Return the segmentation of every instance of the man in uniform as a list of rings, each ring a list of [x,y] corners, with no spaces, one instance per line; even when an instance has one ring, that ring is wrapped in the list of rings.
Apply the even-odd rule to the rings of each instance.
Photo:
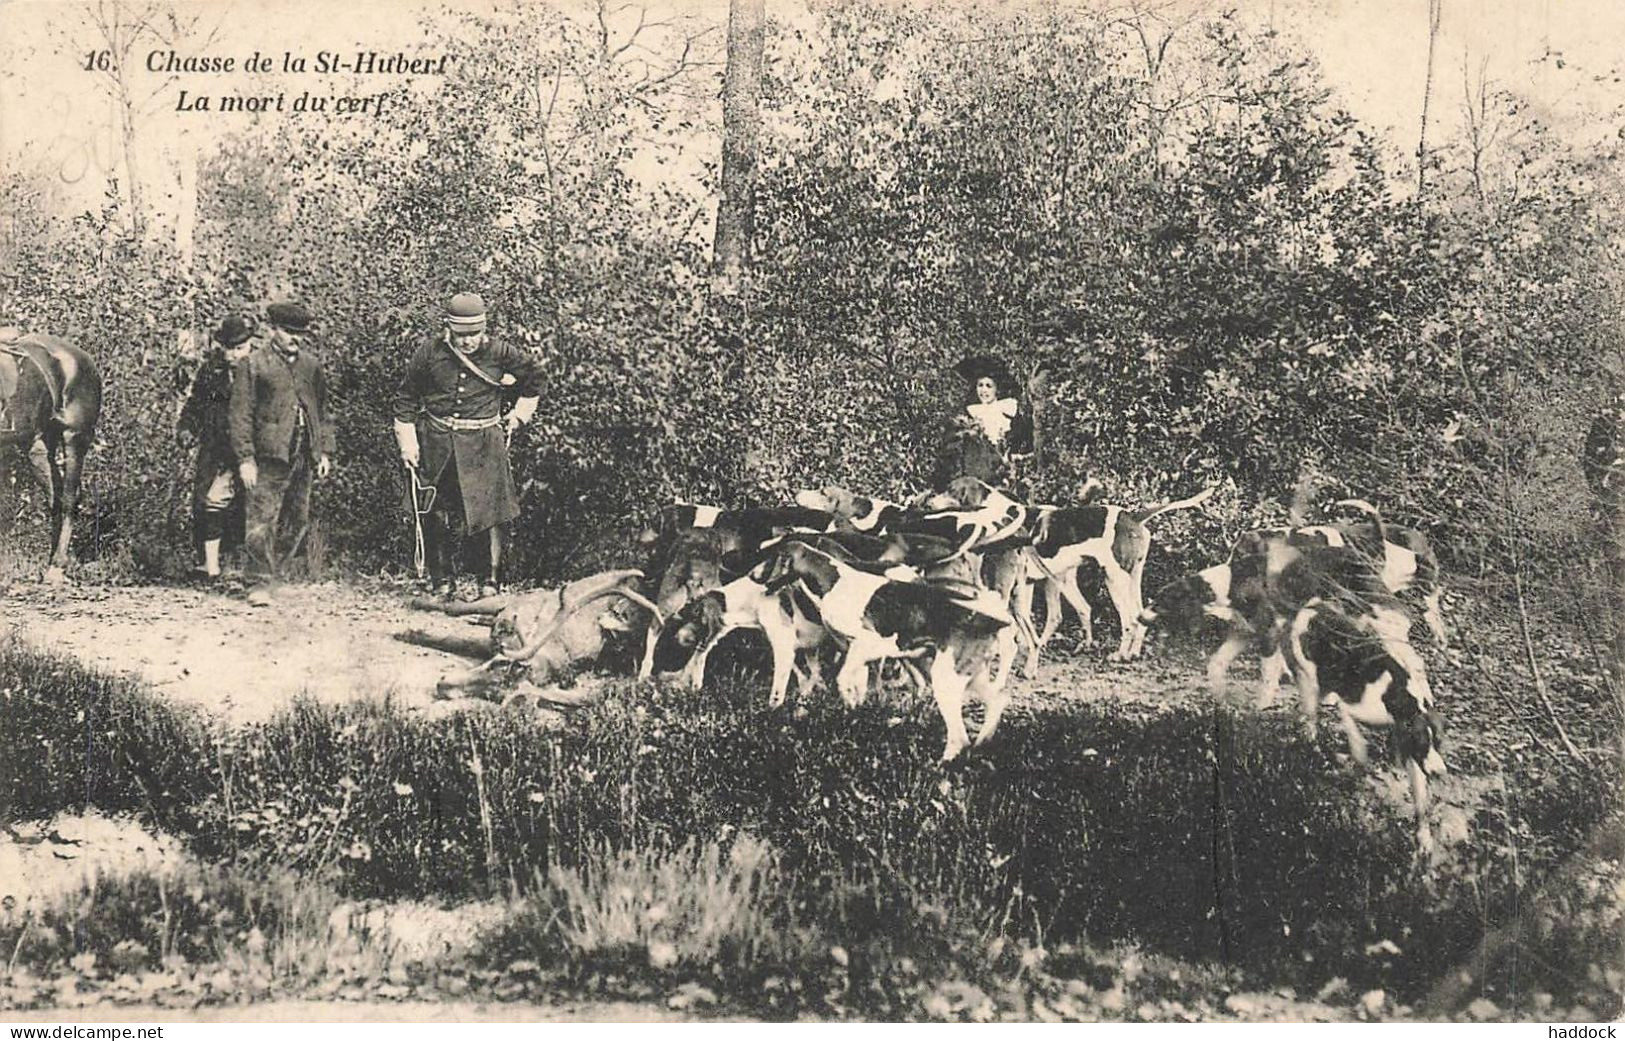
[[[480,296],[466,292],[450,298],[440,331],[413,353],[393,401],[394,429],[401,455],[418,489],[433,489],[433,507],[423,519],[424,547],[429,578],[435,595],[450,596],[452,564],[461,545],[456,530],[467,536],[488,532],[489,568],[482,594],[489,595],[501,590],[508,528],[520,512],[508,456],[507,435],[533,416],[543,386],[539,362],[520,349],[490,340],[486,332],[486,308]],[[519,396],[511,411],[503,415],[505,390]]]
[[[201,552],[203,561],[194,568],[194,574],[210,580],[219,578],[222,541],[234,526],[239,536],[242,511],[236,459],[232,451],[228,422],[233,368],[251,352],[252,340],[261,334],[253,317],[229,313],[213,335],[214,344],[199,367],[178,420],[177,435],[184,447],[196,443],[197,453],[192,495],[194,549]]]
[[[312,320],[309,310],[295,301],[281,301],[266,307],[266,320],[270,328],[269,343],[258,347],[236,365],[228,413],[231,446],[246,495],[245,571],[252,584],[248,602],[257,606],[269,605],[274,581],[281,575],[283,559],[294,556],[308,533],[311,475],[323,480],[330,474],[335,435],[327,416],[325,378],[309,342]],[[285,550],[279,548],[279,530],[286,528],[294,533]]]

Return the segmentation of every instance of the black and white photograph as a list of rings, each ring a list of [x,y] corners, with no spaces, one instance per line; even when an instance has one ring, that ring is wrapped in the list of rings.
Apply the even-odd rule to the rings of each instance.
[[[1608,1038],[1625,1006],[1625,13],[1617,0],[27,0],[23,0],[0,0],[0,1024],[1116,1023],[1528,1024],[1543,1037]]]

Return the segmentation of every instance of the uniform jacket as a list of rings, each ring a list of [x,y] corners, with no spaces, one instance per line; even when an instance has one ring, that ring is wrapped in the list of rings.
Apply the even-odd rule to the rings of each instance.
[[[503,407],[503,390],[480,379],[455,357],[442,332],[418,347],[410,359],[392,404],[395,420],[411,423],[425,413],[436,416],[469,420],[486,419],[500,415]],[[488,339],[484,345],[464,357],[492,379],[500,382],[505,375],[513,378],[511,386],[517,397],[538,397],[542,390],[542,373],[539,363],[525,351]]]
[[[491,340],[464,357],[498,383],[511,376],[505,386],[494,386],[478,377],[454,356],[443,332],[419,346],[411,358],[392,402],[393,417],[400,422],[417,422],[420,449],[419,478],[438,489],[437,500],[448,514],[457,509],[465,531],[473,533],[512,521],[520,512],[508,457],[506,440],[500,427],[454,431],[435,425],[430,417],[470,420],[490,419],[502,415],[505,391],[520,397],[538,397],[542,389],[542,371],[538,361],[525,351]]]
[[[303,347],[292,363],[271,344],[254,349],[235,369],[228,416],[231,447],[238,460],[254,458],[290,463],[298,409],[303,406],[309,426],[310,460],[334,453],[334,431],[327,415],[325,382],[320,363],[311,350]]]

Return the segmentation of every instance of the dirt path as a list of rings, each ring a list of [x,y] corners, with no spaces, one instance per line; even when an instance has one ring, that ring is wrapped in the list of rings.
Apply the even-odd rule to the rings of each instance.
[[[411,609],[405,589],[366,590],[339,584],[288,586],[274,606],[254,609],[239,596],[175,587],[115,587],[15,585],[0,596],[0,635],[14,633],[35,647],[67,654],[87,664],[116,673],[134,673],[179,702],[195,704],[231,723],[261,721],[302,691],[325,703],[389,694],[408,707],[429,704],[437,678],[448,668],[469,663],[447,648],[475,655],[485,648],[486,630],[465,620]]]

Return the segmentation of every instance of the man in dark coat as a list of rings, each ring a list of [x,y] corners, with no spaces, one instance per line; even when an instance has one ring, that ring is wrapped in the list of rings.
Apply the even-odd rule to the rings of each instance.
[[[253,350],[235,369],[229,409],[230,440],[246,496],[246,571],[253,584],[248,601],[258,607],[271,603],[272,582],[281,574],[284,557],[292,557],[308,533],[312,471],[319,480],[330,474],[335,434],[327,416],[325,378],[309,342],[313,316],[297,301],[273,302],[266,310],[270,342]],[[285,550],[279,550],[279,530],[285,528],[294,533]]]
[[[533,416],[543,386],[539,362],[521,349],[490,340],[486,332],[486,308],[479,295],[464,293],[451,297],[439,332],[413,353],[393,401],[394,429],[403,460],[419,489],[433,489],[433,507],[422,519],[427,570],[435,594],[450,595],[452,566],[461,542],[452,533],[459,530],[468,537],[488,531],[489,569],[483,593],[489,595],[501,590],[508,527],[520,513],[508,455],[507,435]],[[509,395],[517,395],[517,402],[504,417],[504,405]]]
[[[223,541],[241,541],[243,513],[236,458],[232,450],[228,425],[233,367],[248,355],[259,332],[253,317],[230,313],[213,334],[214,346],[208,351],[193,380],[176,427],[182,444],[198,446],[192,491],[192,517],[194,549],[202,554],[202,562],[193,568],[195,574],[211,579],[221,576],[220,557]]]

